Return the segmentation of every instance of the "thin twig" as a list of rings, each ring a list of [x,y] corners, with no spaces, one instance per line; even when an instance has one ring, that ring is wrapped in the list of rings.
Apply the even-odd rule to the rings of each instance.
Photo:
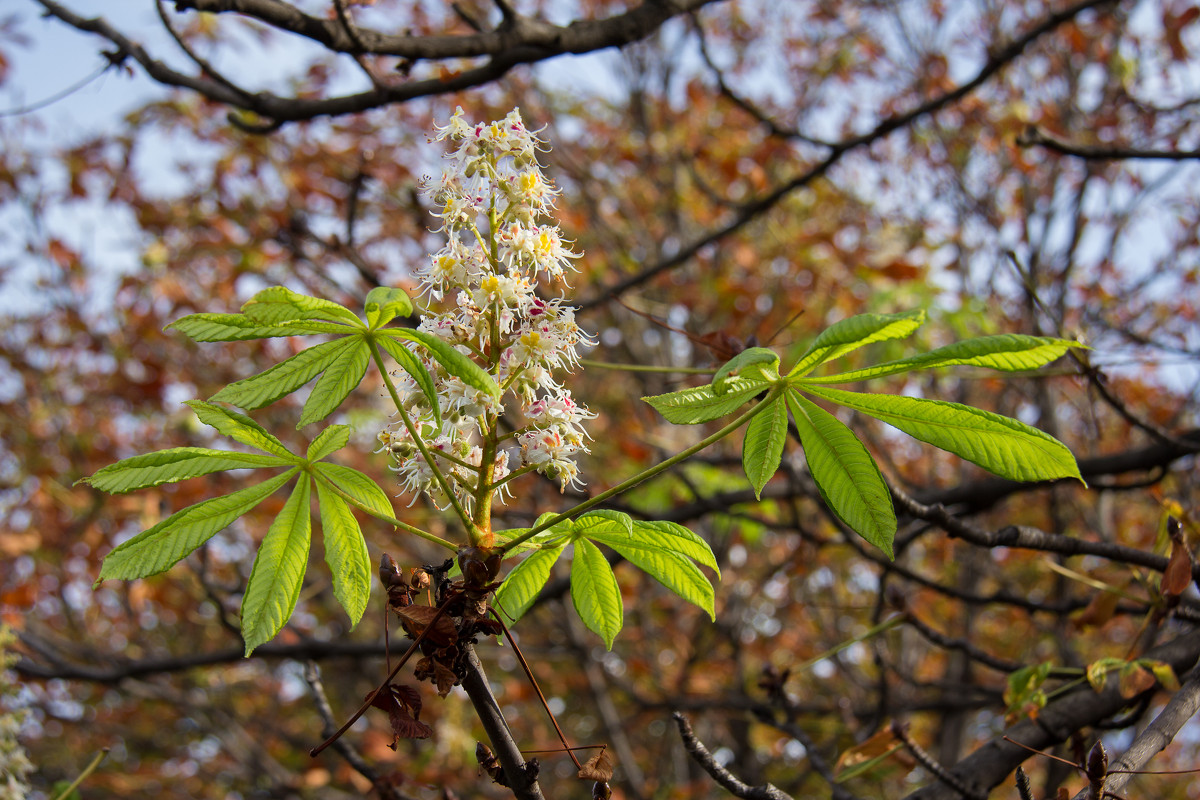
[[[702,742],[696,736],[686,716],[679,712],[674,712],[672,716],[676,723],[688,753],[715,781],[732,794],[745,800],[793,800],[791,796],[769,783],[759,786],[750,786],[739,779],[718,763]]]

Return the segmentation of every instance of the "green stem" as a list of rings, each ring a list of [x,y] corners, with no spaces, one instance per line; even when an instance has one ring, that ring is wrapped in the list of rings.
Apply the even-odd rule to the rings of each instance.
[[[459,546],[435,535],[371,508],[319,473],[315,475],[340,496],[352,505],[370,515],[406,532],[446,548],[452,551],[457,552]]]
[[[385,385],[394,404],[401,416],[403,422],[411,437],[425,460],[429,464],[435,478],[455,513],[463,523],[473,545],[478,537],[478,533],[470,515],[463,509],[447,479],[428,449],[422,437],[406,411],[382,359],[382,355],[376,342],[370,341],[371,355],[384,380]]]
[[[55,800],[66,800],[83,782],[87,778],[94,772],[109,752],[109,748],[106,747],[96,754],[91,761],[74,781],[60,793],[56,796]]]
[[[704,439],[663,462],[640,473],[588,500],[535,526],[522,535],[505,544],[506,549],[524,542],[544,530],[600,504],[612,497],[618,495],[671,468],[732,433],[763,410],[774,401],[780,389],[772,389],[768,396],[727,425]]]
[[[806,670],[823,660],[839,653],[853,645],[869,639],[894,627],[904,622],[906,618],[904,614],[898,614],[871,628],[859,636],[841,643],[830,649],[792,668],[794,673]]]

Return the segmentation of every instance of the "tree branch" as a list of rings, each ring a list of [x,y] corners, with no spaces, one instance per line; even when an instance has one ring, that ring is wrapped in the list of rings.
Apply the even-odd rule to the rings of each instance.
[[[1060,154],[1086,160],[1103,161],[1142,160],[1160,160],[1179,161],[1200,159],[1200,150],[1168,151],[1116,146],[1076,144],[1059,139],[1043,132],[1035,126],[1029,126],[1016,139],[1017,145],[1023,148],[1041,147]]]
[[[1086,726],[1094,725],[1137,703],[1144,694],[1136,698],[1123,698],[1117,681],[1113,680],[1102,692],[1095,692],[1089,685],[1085,685],[1051,702],[1040,711],[1036,720],[1025,720],[1011,727],[951,768],[950,773],[965,786],[981,794],[998,785],[1031,755],[1029,751],[1005,740],[1004,736],[1033,748],[1042,749],[1064,742],[1075,732]],[[1194,666],[1200,654],[1200,631],[1192,631],[1145,653],[1145,657],[1167,662],[1177,674],[1184,674]],[[934,783],[907,796],[906,800],[959,800],[959,793],[945,784]]]
[[[769,783],[761,786],[751,786],[743,782],[718,763],[702,742],[696,737],[688,720],[681,712],[674,712],[672,716],[676,723],[688,753],[717,783],[734,795],[745,800],[792,800],[791,796]]]

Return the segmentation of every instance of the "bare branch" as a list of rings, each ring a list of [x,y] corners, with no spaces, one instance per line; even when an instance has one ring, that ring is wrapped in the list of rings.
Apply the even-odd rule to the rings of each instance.
[[[1060,154],[1093,161],[1150,160],[1160,160],[1179,161],[1200,159],[1200,150],[1185,150],[1181,151],[1144,149],[1131,147],[1080,144],[1068,142],[1045,133],[1035,126],[1029,126],[1016,139],[1016,144],[1022,148],[1041,147]]]
[[[686,716],[679,712],[674,712],[672,716],[678,727],[685,746],[689,754],[715,781],[728,791],[738,797],[748,800],[792,800],[791,796],[786,794],[770,783],[760,786],[750,786],[739,779],[718,763],[702,742],[696,737]]]

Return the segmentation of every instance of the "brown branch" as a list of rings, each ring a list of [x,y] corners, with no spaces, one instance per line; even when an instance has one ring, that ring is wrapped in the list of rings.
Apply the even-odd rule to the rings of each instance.
[[[1040,711],[1036,720],[1025,720],[1009,728],[951,768],[949,772],[966,787],[973,791],[984,793],[1003,782],[1030,754],[1026,749],[1007,741],[1005,737],[1029,747],[1043,749],[1066,741],[1072,734],[1085,727],[1095,725],[1131,706],[1135,706],[1146,694],[1133,698],[1122,697],[1118,681],[1113,681],[1102,691],[1096,692],[1087,684],[1054,700]],[[1147,652],[1144,657],[1165,661],[1179,674],[1184,674],[1193,667],[1200,656],[1200,631],[1192,631]],[[957,800],[960,793],[941,783],[934,783],[911,794],[905,800]]]
[[[432,78],[395,85],[377,85],[362,93],[321,98],[284,97],[267,91],[252,92],[205,76],[186,75],[164,64],[101,17],[85,18],[53,0],[36,0],[47,12],[75,29],[104,37],[138,62],[151,78],[162,84],[192,90],[211,100],[263,117],[268,122],[238,121],[240,128],[264,133],[289,122],[354,113],[418,98],[456,92],[494,82],[517,65],[535,63],[567,54],[583,54],[626,45],[649,36],[670,19],[720,0],[663,0],[645,3],[629,11],[599,20],[578,20],[564,27],[528,17],[513,16],[494,31],[460,36],[393,36],[357,27],[352,31],[339,19],[317,19],[280,0],[177,0],[176,9],[218,13],[232,12],[251,17],[279,30],[312,39],[334,52],[397,56],[411,61],[472,58],[487,58],[483,65]]]
[[[1099,161],[1154,160],[1182,161],[1200,159],[1200,150],[1160,150],[1144,149],[1125,146],[1097,145],[1090,145],[1068,142],[1045,133],[1034,126],[1029,126],[1016,139],[1016,144],[1022,148],[1041,147],[1059,154],[1087,160]]]
[[[751,786],[743,782],[718,763],[702,742],[696,736],[686,716],[675,711],[672,716],[676,723],[688,753],[718,784],[737,797],[749,800],[792,800],[791,796],[769,783],[761,786]]]

